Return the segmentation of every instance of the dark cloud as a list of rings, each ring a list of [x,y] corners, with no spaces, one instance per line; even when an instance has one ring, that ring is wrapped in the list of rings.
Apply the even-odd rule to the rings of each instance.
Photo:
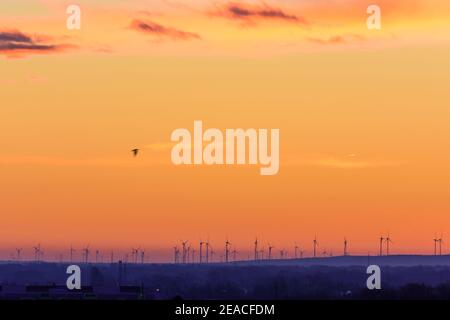
[[[235,2],[231,2],[218,9],[214,14],[214,15],[223,17],[228,19],[241,21],[248,22],[255,22],[258,20],[279,20],[297,24],[305,25],[309,25],[309,22],[304,18],[300,16],[292,14],[289,14],[278,8],[271,7],[265,4],[261,5],[254,5],[244,4]]]
[[[170,27],[167,27],[157,23],[149,21],[133,20],[130,27],[134,30],[148,34],[151,34],[160,37],[165,37],[178,40],[202,39],[199,35],[195,33],[184,31]]]
[[[14,32],[0,32],[0,42],[9,42],[28,43],[32,43],[32,39],[28,36],[22,33],[16,31]]]
[[[8,57],[21,57],[32,54],[43,54],[48,53],[59,52],[63,51],[68,48],[73,46],[69,45],[53,44],[42,42],[49,37],[42,36],[38,36],[34,37],[25,34],[19,31],[0,31],[0,54],[4,54]]]

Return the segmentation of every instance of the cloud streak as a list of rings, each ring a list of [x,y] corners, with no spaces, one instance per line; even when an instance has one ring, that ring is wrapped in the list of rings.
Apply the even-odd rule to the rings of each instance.
[[[0,31],[0,53],[10,58],[14,58],[35,54],[45,54],[61,52],[74,47],[73,45],[61,44],[54,44],[47,42],[50,38],[46,36],[31,36],[16,30],[11,31]]]
[[[262,20],[272,20],[281,21],[307,26],[310,24],[305,18],[294,14],[287,13],[279,8],[272,7],[266,4],[258,5],[253,5],[234,2],[230,2],[220,8],[211,15],[222,17],[231,20],[239,21],[253,24]]]
[[[138,20],[136,19],[132,21],[130,26],[133,30],[147,34],[156,36],[162,38],[169,38],[173,40],[190,40],[197,39],[197,40],[201,39],[200,35],[196,33],[184,31],[171,27],[164,26],[160,24],[150,21]]]
[[[79,158],[68,158],[48,156],[34,156],[30,155],[16,156],[0,156],[0,165],[28,165],[62,167],[131,167],[142,166],[142,167],[158,165],[167,165],[171,163],[167,157],[158,157],[146,158],[140,157],[138,162],[137,160],[127,154],[127,156],[107,157]]]
[[[375,159],[363,159],[355,154],[349,154],[345,156],[314,155],[307,155],[291,154],[283,164],[285,165],[302,166],[308,166],[337,169],[362,169],[379,168],[396,166],[405,165],[404,161],[397,160]]]
[[[323,39],[321,38],[312,38],[314,37],[307,38],[308,41],[315,44],[322,45],[337,45],[358,42],[365,40],[363,36],[357,35],[335,35],[337,36],[332,36],[328,38]]]

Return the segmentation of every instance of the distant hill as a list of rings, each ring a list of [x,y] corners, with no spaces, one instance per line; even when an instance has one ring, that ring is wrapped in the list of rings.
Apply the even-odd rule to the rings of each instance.
[[[439,256],[429,255],[391,255],[389,256],[342,256],[313,258],[291,259],[279,260],[281,259],[254,261],[240,261],[232,263],[234,264],[239,264],[252,265],[257,264],[280,265],[278,264],[287,265],[312,266],[334,266],[338,267],[347,266],[366,266],[371,264],[375,264],[381,266],[450,266],[450,255],[443,255]]]
[[[77,292],[69,292],[65,288],[67,263],[33,262],[0,262],[0,299],[44,298],[57,299],[63,298],[128,299],[171,299],[175,297],[181,297],[185,299],[367,299],[413,299],[417,298],[436,299],[450,299],[450,256],[393,255],[378,257],[356,256],[344,256],[282,260],[242,261],[226,263],[190,264],[90,263],[78,263],[81,269],[83,291]],[[367,290],[366,281],[368,276],[366,268],[370,264],[378,264],[381,268],[382,289],[375,292]]]

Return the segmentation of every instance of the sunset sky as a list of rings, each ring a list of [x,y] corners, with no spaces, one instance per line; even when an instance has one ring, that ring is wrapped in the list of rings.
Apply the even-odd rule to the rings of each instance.
[[[433,237],[444,234],[443,252],[449,252],[450,228],[450,1],[446,0],[321,0],[215,1],[129,0],[75,1],[81,8],[81,30],[66,29],[66,9],[70,2],[57,0],[1,0],[0,11],[0,258],[10,258],[16,247],[24,247],[24,255],[32,258],[32,246],[41,243],[49,260],[62,251],[67,257],[70,244],[79,249],[87,244],[106,253],[113,248],[124,253],[138,246],[147,250],[152,261],[172,260],[172,247],[182,240],[192,241],[198,251],[198,241],[209,239],[219,257],[227,237],[245,259],[256,236],[265,249],[269,244],[293,252],[295,242],[311,256],[313,237],[317,235],[320,250],[341,255],[344,237],[348,238],[350,254],[378,254],[378,237],[390,233],[392,253],[433,253]],[[274,176],[260,176],[258,166],[174,166],[170,159],[170,134],[176,128],[192,129],[194,120],[202,120],[205,128],[280,128],[280,172]],[[381,6],[382,30],[368,30],[366,9],[371,3]],[[135,159],[129,151],[136,147],[142,150]]]

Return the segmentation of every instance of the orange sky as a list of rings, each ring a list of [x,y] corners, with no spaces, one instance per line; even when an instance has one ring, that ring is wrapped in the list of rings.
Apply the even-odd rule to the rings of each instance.
[[[390,233],[394,242],[390,251],[431,253],[434,235],[449,235],[450,222],[450,113],[449,109],[450,93],[450,4],[445,0],[377,1],[382,10],[382,30],[368,31],[365,23],[368,1],[252,1],[95,1],[78,1],[82,9],[82,30],[66,30],[65,1],[2,0],[0,7],[0,207],[0,258],[8,258],[15,247],[25,247],[25,254],[31,257],[31,246],[40,242],[50,257],[71,245],[81,248],[87,244],[105,251],[113,247],[125,251],[135,245],[149,250],[152,261],[171,259],[171,248],[183,238],[195,243],[208,237],[219,252],[227,236],[245,259],[256,235],[267,249],[268,243],[292,251],[295,242],[311,254],[312,240],[317,234],[320,250],[341,254],[343,237],[348,239],[351,254],[377,254],[379,235]],[[205,128],[280,128],[280,172],[275,176],[259,176],[259,167],[176,167],[170,161],[170,133],[177,128],[192,128],[194,120],[202,120]],[[27,49],[11,49],[11,35],[20,36]],[[230,15],[231,5],[248,11],[246,18]],[[129,149],[141,147],[140,157],[132,158]],[[132,21],[147,24],[145,31]],[[263,11],[272,13],[272,17],[261,17]]]

